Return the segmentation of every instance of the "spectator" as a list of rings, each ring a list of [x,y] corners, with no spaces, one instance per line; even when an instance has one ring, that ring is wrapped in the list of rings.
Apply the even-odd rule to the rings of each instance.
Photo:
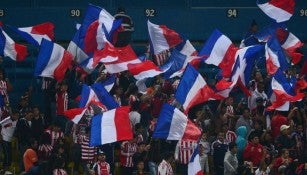
[[[125,10],[123,7],[119,7],[116,14],[114,16],[115,19],[120,19],[122,20],[122,24],[121,25],[122,29],[117,33],[117,39],[115,36],[115,40],[113,37],[114,45],[116,47],[122,47],[126,46],[130,43],[132,36],[133,31],[134,33],[134,25],[132,20],[130,16],[127,15]]]
[[[63,81],[57,86],[59,86],[55,97],[56,101],[56,115],[57,115],[55,119],[53,120],[56,122],[60,125],[61,130],[64,132],[65,130],[67,119],[64,115],[64,110],[65,112],[68,108],[68,96],[67,89],[68,91],[68,86],[65,81]]]
[[[38,161],[38,157],[36,151],[38,146],[38,142],[34,139],[30,139],[30,146],[25,152],[23,155],[24,168],[26,173],[33,175],[40,175],[39,170]]]
[[[99,149],[97,156],[98,156],[97,158],[98,160],[94,163],[93,168],[92,168],[95,173],[95,175],[110,175],[111,173],[111,171],[110,166],[108,162],[106,162],[106,156],[104,152],[100,150]]]
[[[257,135],[252,135],[251,138],[251,140],[247,145],[243,153],[244,162],[245,161],[252,162],[253,164],[253,166],[258,167],[261,161],[264,160],[266,152],[263,147],[259,142],[259,137],[255,136]]]
[[[243,153],[245,148],[247,144],[246,133],[247,135],[247,130],[245,126],[240,126],[237,130],[238,138],[237,136],[236,143],[238,148],[237,155],[240,167],[242,164],[243,166]]]
[[[289,130],[290,126],[286,125],[282,125],[280,128],[280,134],[276,139],[276,143],[278,152],[281,153],[282,149],[286,148],[287,149],[292,149],[294,145],[293,141],[291,139],[289,134]]]
[[[246,107],[247,108],[244,108],[242,116],[239,118],[236,124],[236,130],[241,126],[245,126],[247,130],[247,135],[249,135],[251,131],[252,127],[252,122],[250,118],[250,109]]]
[[[276,159],[274,165],[275,174],[278,175],[282,175],[286,173],[290,167],[290,165],[293,161],[292,158],[289,157],[289,151],[286,149],[282,149],[281,156]]]
[[[8,107],[10,106],[9,101],[9,97],[8,92],[12,91],[13,89],[12,85],[10,84],[9,79],[5,77],[5,73],[3,69],[1,67],[0,70],[0,93],[1,99],[0,97],[1,102],[0,103],[2,104],[0,108],[0,115],[1,121],[9,115]]]
[[[212,143],[212,148],[211,148],[213,156],[213,161],[215,172],[216,175],[223,175],[224,173],[224,157],[228,149],[228,146],[226,142],[225,144],[225,140],[224,137],[225,137],[223,132],[219,132],[217,138],[217,140]]]
[[[89,171],[88,165],[92,163],[93,163],[95,155],[96,155],[96,148],[89,145],[90,137],[89,139],[90,133],[90,127],[86,128],[86,131],[84,135],[80,135],[80,139],[81,149],[81,162],[83,170],[85,174],[85,175],[89,175],[90,172]]]
[[[137,137],[134,137],[134,138],[128,141],[126,141],[122,142],[121,147],[120,153],[120,157],[121,169],[122,175],[132,175],[134,165],[133,162],[133,155],[136,153],[137,149],[137,145],[136,140],[137,142]]]
[[[173,175],[173,171],[172,166],[174,159],[173,154],[170,153],[166,153],[166,154],[161,162],[158,167],[158,175]]]
[[[183,175],[187,174],[188,170],[188,164],[192,155],[194,151],[197,146],[197,143],[194,141],[189,141],[179,140],[176,146],[175,152],[175,156],[174,156],[177,163],[177,169],[176,167],[177,174],[179,174]]]
[[[32,122],[33,137],[37,140],[39,140],[41,136],[42,135],[46,125],[45,124],[45,120],[40,112],[39,108],[38,106],[34,106],[32,107],[33,117],[31,122]]]
[[[4,155],[3,164],[3,170],[6,174],[8,172],[8,168],[11,166],[12,160],[12,141],[13,137],[16,127],[17,122],[19,118],[19,111],[13,109],[9,117],[6,118],[0,122],[1,130],[1,137],[2,141],[1,143]]]
[[[238,161],[236,153],[237,153],[237,146],[235,142],[231,142],[230,144],[229,142],[229,151],[225,154],[224,161],[224,174],[227,175],[236,175],[238,166]]]
[[[53,172],[52,175],[66,175],[68,174],[65,169],[64,166],[65,168],[65,160],[62,158],[58,158],[56,161],[55,167],[52,172]]]

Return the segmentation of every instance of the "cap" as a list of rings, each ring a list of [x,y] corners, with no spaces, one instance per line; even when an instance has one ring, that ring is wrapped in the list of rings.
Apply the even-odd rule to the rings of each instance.
[[[280,127],[280,131],[283,131],[291,127],[288,125],[283,125]]]
[[[105,154],[102,150],[98,150],[98,155],[102,154],[106,155]]]

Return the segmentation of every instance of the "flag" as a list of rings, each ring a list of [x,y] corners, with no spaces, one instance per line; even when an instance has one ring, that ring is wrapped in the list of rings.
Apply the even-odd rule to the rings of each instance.
[[[93,61],[94,59],[93,64],[96,65],[100,62],[105,63],[109,63],[114,62],[119,59],[118,58],[119,54],[118,49],[115,48],[111,43],[107,42],[102,50],[98,50],[94,52]]]
[[[38,46],[40,45],[43,38],[50,41],[54,40],[54,24],[50,22],[46,22],[44,23],[43,23],[29,27],[24,27],[18,28],[11,26],[8,27],[11,28],[11,29],[30,43],[34,45],[34,46]]]
[[[23,45],[15,43],[3,30],[0,25],[0,56],[6,56],[11,58],[12,60],[17,61],[23,61],[26,57],[28,53],[27,52],[27,47]]]
[[[133,75],[135,79],[140,80],[147,78],[155,77],[157,75],[161,74],[162,72],[152,61],[148,60],[143,62],[134,64],[127,64],[129,72]]]
[[[165,79],[168,79],[172,77],[172,75],[178,71],[179,71],[185,67],[188,64],[184,65],[187,58],[187,56],[181,53],[176,49],[173,49],[173,51],[169,59],[166,64],[171,64],[170,68],[166,71],[165,70],[164,75],[163,73]]]
[[[167,62],[170,56],[170,51],[168,50],[164,50],[166,51],[162,51],[161,53],[154,55],[153,56],[153,61],[154,61],[156,65],[161,66]]]
[[[178,86],[176,91],[175,96],[176,100],[181,104],[182,104],[184,109],[187,110],[187,108],[191,106],[190,104],[192,101],[196,96],[199,90],[205,86],[207,84],[201,75],[190,65],[188,65],[185,70]]]
[[[82,87],[81,96],[80,94],[79,108],[83,108],[88,106],[91,102],[93,100],[96,98],[97,98],[95,93],[93,89],[85,84],[83,84]]]
[[[45,39],[43,39],[40,48],[34,72],[34,76],[39,77],[37,76],[44,77],[55,78],[58,82],[62,81],[64,77],[66,71],[69,66],[70,66],[72,59],[73,56],[61,46]]]
[[[100,102],[107,107],[108,111],[109,110],[119,107],[119,105],[115,100],[108,92],[101,83],[95,83],[91,86]]]
[[[86,59],[80,63],[79,63],[78,67],[82,69],[86,74],[90,74],[94,71],[97,66],[97,63],[94,67],[94,62],[93,58],[88,58]]]
[[[226,77],[230,77],[231,71],[236,58],[235,56],[238,49],[234,45],[230,39],[226,36],[222,34],[219,30],[215,29],[209,38],[206,42],[201,50],[198,55],[201,56],[208,57],[206,58],[205,59],[205,63],[210,64],[212,64],[219,67],[223,70],[223,76]]]
[[[116,79],[116,75],[114,74],[112,74],[112,75],[108,77],[105,81],[102,82],[102,84],[107,91],[110,92],[112,89],[115,83]]]
[[[266,3],[263,3],[259,1],[261,0],[257,0],[257,4],[260,9],[268,16],[274,20],[278,23],[288,21],[292,16],[294,14],[295,0],[272,0]]]
[[[299,101],[303,99],[304,95],[303,93],[296,93],[293,86],[288,82],[285,76],[282,72],[281,70],[278,70],[273,77],[271,83],[271,87],[276,97],[276,98],[275,102],[274,100],[270,109],[278,108],[281,108],[281,106],[283,110],[289,110],[289,106],[287,105],[286,107],[286,102],[292,102]]]
[[[199,146],[197,146],[192,155],[190,159],[190,162],[188,164],[188,175],[203,175],[203,171],[202,171],[200,163],[199,150]]]
[[[75,33],[73,38],[70,42],[68,46],[67,51],[68,51],[73,55],[74,59],[77,63],[81,63],[82,62],[90,57],[86,52],[85,54],[84,47],[84,38],[82,38],[81,33],[81,25],[80,28],[77,29],[76,33]]]
[[[267,71],[269,75],[274,75],[278,68],[279,70],[285,71],[288,67],[288,63],[286,59],[286,57],[277,39],[273,37],[266,43],[265,48],[266,52],[265,53],[266,57],[266,61]]]
[[[166,103],[162,106],[162,108],[158,118],[155,129],[153,133],[153,138],[157,138],[169,140],[187,140],[196,141],[200,138],[201,132],[197,126],[189,119],[178,109]]]
[[[86,107],[84,108],[77,108],[71,109],[64,111],[64,114],[65,116],[76,124],[78,124],[79,120],[80,121],[84,114],[87,109]]]
[[[128,70],[128,66],[127,66],[130,62],[131,64],[136,63],[141,63],[134,51],[130,45],[127,45],[127,46],[119,48],[115,48],[117,53],[118,60],[111,62],[105,63],[105,67],[108,72],[112,74],[115,73],[117,73]]]
[[[188,56],[195,56],[199,53],[197,51],[188,39],[182,36],[181,37],[183,41],[180,44],[175,47],[177,51],[178,50],[181,54]]]
[[[149,35],[151,43],[151,48],[154,54],[155,56],[163,51],[168,50],[174,47],[182,42],[182,40],[179,34],[175,31],[171,29],[164,25],[158,25],[151,23],[148,19],[147,23]]]
[[[133,139],[133,133],[129,117],[130,107],[126,106],[122,107],[117,108],[97,115],[92,118],[91,127],[90,146],[96,146],[119,141],[125,140],[129,140]]]

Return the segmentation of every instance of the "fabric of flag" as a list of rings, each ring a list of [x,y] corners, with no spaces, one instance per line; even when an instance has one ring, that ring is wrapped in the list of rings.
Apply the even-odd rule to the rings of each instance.
[[[94,59],[93,64],[96,65],[100,62],[105,63],[116,62],[114,61],[118,60],[119,52],[118,54],[118,49],[115,48],[111,43],[107,42],[102,50],[98,50],[94,52],[93,61]]]
[[[154,61],[156,65],[161,66],[167,62],[171,54],[169,50],[164,50],[166,51],[162,51],[161,53],[154,55],[153,56],[153,61]]]
[[[107,111],[101,114],[97,115],[92,118],[91,127],[90,146],[96,146],[119,141],[127,140],[131,140],[133,137],[133,133],[129,117],[130,107],[124,106],[123,107],[119,107],[115,109]]]
[[[88,108],[73,108],[75,109],[71,109],[64,111],[64,115],[70,120],[74,122],[76,124],[78,124],[79,120],[80,121],[84,114],[87,109]]]
[[[202,171],[200,163],[199,150],[199,146],[197,146],[192,155],[190,159],[190,162],[188,164],[188,175],[203,175],[203,171]]]
[[[101,83],[95,83],[91,86],[100,102],[107,107],[108,111],[109,110],[119,107],[119,105],[115,100],[108,92]]]
[[[116,79],[116,75],[114,74],[112,74],[112,75],[108,77],[105,81],[102,82],[102,84],[107,91],[110,92],[112,89],[115,83]]]
[[[54,40],[54,24],[50,22],[46,22],[34,26],[28,27],[24,27],[18,28],[11,26],[9,26],[11,29],[23,38],[28,42],[36,46],[38,46],[40,45],[43,38],[47,40],[52,41]]]
[[[197,126],[185,115],[178,109],[166,103],[163,105],[157,121],[155,129],[153,133],[153,138],[157,138],[169,140],[187,140],[196,141],[200,138],[201,132]]]
[[[88,106],[95,97],[96,95],[93,89],[87,85],[85,84],[83,84],[82,87],[81,96],[80,94],[79,108],[83,108]]]
[[[294,14],[295,0],[272,0],[268,2],[264,3],[259,0],[257,0],[257,4],[260,9],[268,16],[274,20],[278,23],[286,21],[288,21],[292,16]]]
[[[164,25],[158,25],[151,23],[148,19],[147,23],[148,29],[151,44],[152,54],[153,52],[155,56],[163,51],[168,50],[174,47],[182,42],[182,40],[179,34],[175,31],[171,29]]]
[[[289,105],[286,104],[289,102],[293,102],[303,100],[301,99],[305,96],[304,95],[303,93],[296,93],[294,89],[294,85],[291,85],[290,81],[289,83],[285,76],[282,72],[281,70],[278,70],[273,77],[271,83],[271,88],[275,95],[275,102],[273,99],[272,106],[271,105],[269,109],[277,109],[285,111],[289,110]]]
[[[175,96],[176,100],[181,104],[182,104],[184,109],[186,110],[190,105],[191,101],[195,98],[199,90],[201,89],[207,84],[203,78],[189,63],[184,72],[176,91]]]
[[[68,51],[73,55],[74,59],[77,63],[81,63],[82,62],[90,57],[86,52],[85,54],[84,47],[84,38],[81,37],[81,32],[80,27],[76,32],[73,38],[70,42],[68,46],[67,51]]]
[[[45,39],[43,39],[40,48],[34,72],[34,76],[47,77],[56,79],[59,82],[63,80],[66,71],[70,65],[72,60],[73,56],[61,46]]]
[[[223,76],[226,77],[230,77],[231,71],[231,69],[234,63],[236,58],[235,55],[238,49],[234,45],[230,39],[226,36],[222,34],[219,30],[215,29],[209,38],[206,42],[201,50],[198,55],[201,56],[208,57],[206,58],[205,59],[205,63],[210,64],[212,64],[219,67],[223,70]]]
[[[84,69],[82,70],[88,74],[90,74],[94,71],[98,64],[97,63],[94,67],[94,62],[93,58],[88,58],[86,59],[80,63],[79,64],[78,66],[82,69]]]
[[[187,59],[187,56],[183,54],[178,51],[176,50],[178,49],[174,49],[169,59],[165,64],[168,65],[166,64],[171,64],[170,69],[169,67],[167,71],[165,71],[163,75],[165,79],[167,79],[171,78],[174,73],[184,68],[184,64],[186,59]]]
[[[1,26],[0,27],[0,56],[5,56],[10,58],[15,61],[23,61],[26,57],[28,53],[27,52],[27,47],[23,45],[15,43],[3,30]]]
[[[127,46],[119,48],[115,48],[118,55],[118,60],[117,60],[113,62],[105,63],[105,67],[108,73],[114,74],[112,73],[117,73],[128,70],[128,66],[126,66],[130,63],[132,64],[137,63],[141,63],[134,51],[130,45],[127,45]]]
[[[128,64],[128,68],[129,72],[133,75],[135,79],[140,80],[147,78],[155,77],[157,75],[161,74],[162,72],[152,61],[148,60],[143,62],[134,64]]]
[[[181,36],[182,40],[183,40],[180,44],[175,47],[176,49],[176,50],[180,51],[181,54],[188,56],[195,56],[199,53],[197,51],[191,43],[186,37]]]
[[[277,70],[278,69],[285,71],[288,67],[288,63],[286,59],[286,57],[277,39],[273,37],[266,43],[265,48],[266,52],[265,53],[266,57],[266,61],[267,71],[269,75],[273,75]]]

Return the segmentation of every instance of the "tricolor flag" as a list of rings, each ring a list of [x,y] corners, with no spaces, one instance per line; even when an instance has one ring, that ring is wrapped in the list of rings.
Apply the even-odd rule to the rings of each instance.
[[[187,140],[196,141],[200,138],[201,132],[197,126],[189,119],[178,109],[166,103],[162,106],[162,108],[160,114],[157,121],[155,129],[153,133],[153,138],[157,138],[169,140]]]
[[[203,175],[203,171],[202,171],[200,163],[199,150],[199,146],[197,146],[192,155],[190,159],[190,162],[188,164],[188,175]]]
[[[113,74],[107,78],[103,83],[102,81],[102,84],[107,91],[110,92],[112,89],[116,81],[116,76],[117,75]]]
[[[79,104],[79,108],[83,108],[88,106],[91,102],[92,101],[96,98],[97,98],[95,93],[93,89],[85,84],[83,84],[81,93],[80,98]]]
[[[66,71],[70,65],[72,60],[73,56],[61,46],[45,39],[43,39],[40,48],[34,72],[34,76],[39,77],[37,76],[44,77],[55,78],[58,82],[62,81],[64,77]]]
[[[278,23],[286,21],[288,21],[292,16],[294,14],[295,0],[272,0],[268,2],[264,3],[260,2],[260,0],[257,0],[257,4],[260,9],[268,16],[274,20]]]
[[[24,27],[18,28],[11,26],[9,26],[11,29],[30,43],[36,46],[38,46],[40,45],[43,38],[50,41],[54,40],[54,24],[50,22],[46,22],[41,24],[40,24],[29,27]]]
[[[105,63],[109,63],[114,62],[118,60],[119,53],[117,48],[114,47],[111,43],[107,42],[102,50],[98,50],[94,52],[93,61],[94,59],[93,64],[94,66],[98,64],[100,62]]]
[[[187,110],[191,105],[192,100],[196,97],[199,91],[207,84],[201,75],[190,65],[188,65],[185,70],[178,86],[176,91],[175,96],[176,100],[181,104],[182,104],[184,109]]]
[[[131,140],[133,137],[133,133],[129,117],[130,107],[126,106],[122,107],[119,107],[115,109],[107,111],[101,114],[97,115],[92,118],[91,127],[90,146],[96,146],[119,141],[127,140]]]
[[[77,108],[71,109],[64,111],[64,114],[65,116],[76,124],[78,124],[79,120],[80,121],[84,114],[87,109],[86,107],[84,108]]]
[[[106,106],[108,110],[109,110],[119,107],[119,105],[115,100],[104,87],[101,83],[95,83],[91,86],[94,91],[96,95],[96,96],[102,104]]]
[[[298,93],[296,94],[294,89],[292,85],[288,82],[285,76],[281,71],[282,70],[278,70],[275,74],[272,79],[271,86],[274,93],[276,97],[276,99],[273,103],[271,107],[272,108],[278,108],[286,104],[286,102],[293,102],[303,100],[301,99],[305,96],[304,95],[303,93]],[[282,109],[289,110],[289,108],[284,108]]]
[[[81,63],[87,59],[89,58],[89,56],[84,50],[84,38],[81,37],[81,32],[80,28],[78,28],[73,38],[70,42],[68,46],[67,51],[68,51],[73,55],[74,59],[77,63]]]
[[[227,36],[223,35],[219,30],[215,29],[209,38],[204,45],[202,49],[199,53],[198,55],[200,56],[207,57],[206,59],[205,57],[205,63],[210,64],[212,64],[219,67],[223,70],[223,76],[226,77],[230,77],[231,71],[236,58],[235,56],[238,49]]]
[[[94,71],[98,64],[97,63],[94,67],[94,62],[93,58],[88,58],[86,59],[80,63],[79,62],[78,67],[82,69],[86,74],[90,74]]]
[[[266,61],[267,71],[269,75],[274,75],[278,68],[279,70],[285,71],[288,67],[288,63],[286,59],[286,57],[278,41],[275,37],[273,37],[269,39],[270,40],[266,43],[265,48],[266,52],[265,53],[266,57]]]
[[[191,43],[187,38],[181,36],[181,37],[183,40],[180,44],[175,47],[178,51],[180,51],[181,54],[188,56],[195,56],[199,53],[197,51]]]
[[[155,56],[163,51],[168,50],[174,47],[182,42],[182,40],[179,34],[175,31],[171,29],[164,25],[158,25],[151,23],[148,19],[147,23],[149,35],[151,43],[151,49]]]
[[[152,61],[148,60],[145,61],[140,63],[132,64],[128,64],[128,68],[129,72],[133,75],[135,79],[140,80],[147,78],[156,77],[154,76],[158,75],[162,73],[162,69],[161,71],[158,66],[155,65]]]
[[[165,79],[173,78],[172,77],[172,75],[178,71],[182,70],[187,64],[186,62],[187,58],[187,56],[181,53],[176,49],[173,49],[172,53],[170,57],[166,63],[164,64],[171,64],[170,68],[166,71],[165,70],[164,75],[163,73]]]
[[[27,47],[23,45],[15,43],[3,30],[1,26],[0,27],[0,56],[6,56],[11,58],[12,60],[17,61],[23,61],[26,57],[28,53],[27,52]]]
[[[112,74],[115,73],[117,73],[128,70],[128,66],[126,66],[130,63],[132,64],[137,63],[141,63],[134,51],[130,45],[127,45],[127,46],[119,48],[115,48],[117,54],[118,60],[111,62],[105,63],[105,67],[107,71],[108,72]],[[112,56],[113,58],[113,55]]]

